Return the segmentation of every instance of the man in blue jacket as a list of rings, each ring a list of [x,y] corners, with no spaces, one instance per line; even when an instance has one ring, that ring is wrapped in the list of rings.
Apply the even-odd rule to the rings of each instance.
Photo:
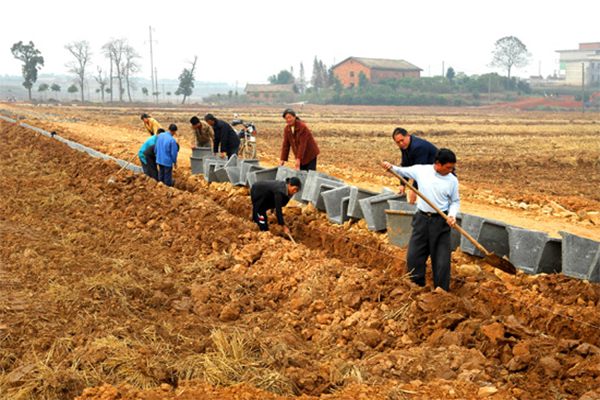
[[[203,119],[212,127],[214,132],[213,145],[213,155],[219,154],[222,159],[224,156],[230,157],[239,152],[240,143],[240,139],[234,129],[227,123],[225,121],[216,119],[213,115],[209,113]],[[219,150],[219,144],[220,146],[220,153]]]
[[[436,154],[438,150],[436,146],[426,140],[410,135],[406,130],[398,126],[393,132],[393,138],[399,148],[400,148],[402,155],[401,167],[408,167],[416,165],[434,164]],[[415,192],[408,192],[408,199],[411,204],[415,203],[417,196]],[[398,194],[404,194],[406,189],[404,185],[401,184]],[[418,184],[415,180],[414,187],[418,190]]]
[[[155,147],[156,161],[159,167],[159,181],[168,186],[173,186],[173,179],[172,174],[173,170],[177,165],[177,159],[179,147],[173,136],[177,133],[178,128],[175,124],[171,124],[166,132],[159,135],[156,141]]]

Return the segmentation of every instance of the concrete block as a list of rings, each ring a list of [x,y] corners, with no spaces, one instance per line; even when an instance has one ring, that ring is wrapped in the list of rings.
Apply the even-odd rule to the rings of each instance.
[[[350,187],[346,185],[323,192],[321,197],[322,197],[329,220],[334,223],[338,224],[342,224],[350,218],[347,215],[347,210],[349,199]]]
[[[371,191],[354,187],[351,187],[350,198],[349,200],[348,213],[347,215],[352,218],[359,219],[363,219],[364,217],[362,210],[360,206],[359,201],[365,198],[372,197],[378,195],[378,193]]]
[[[478,242],[489,252],[493,252],[500,257],[509,256],[510,252],[510,248],[508,240],[507,224],[499,221],[484,219],[478,238]],[[476,256],[484,257],[483,253],[478,250]]]
[[[222,166],[222,167],[215,168],[214,172],[218,182],[230,182],[229,175],[228,176],[226,167]]]
[[[193,148],[192,151],[192,157],[193,157],[201,159],[210,156],[214,155],[213,154],[212,148],[208,147],[202,147],[200,148]]]
[[[301,199],[304,191],[306,187],[306,182],[308,174],[308,171],[292,169],[284,166],[280,166],[277,172],[276,180],[284,180],[290,177],[298,177],[302,183],[302,187],[299,192],[298,192],[290,199],[306,204],[309,202]]]
[[[277,171],[278,167],[273,167],[271,168],[266,168],[249,171],[247,175],[248,182],[250,187],[255,183],[259,181],[270,180],[275,180],[277,175]]]
[[[386,229],[386,215],[385,210],[389,208],[388,200],[397,200],[406,195],[399,195],[392,192],[390,193],[384,193],[359,200],[359,203],[366,222],[370,230],[375,231],[381,231]]]
[[[548,237],[543,247],[541,255],[538,264],[538,273],[562,273],[562,240],[558,238],[554,238]]]
[[[225,167],[224,169],[226,170],[228,177],[229,181],[231,182],[233,186],[243,186],[246,184],[240,179],[241,173],[241,168],[242,167],[239,166],[235,167]]]
[[[317,180],[329,180],[339,182],[343,182],[343,179],[336,178],[324,173],[316,171],[308,171],[308,172],[303,190],[303,194],[301,199],[305,201],[313,201],[315,195]]]
[[[220,182],[220,181],[216,173],[216,171],[224,166],[225,162],[220,159],[204,159],[204,177],[206,181],[211,182]]]
[[[321,178],[317,178],[317,182],[315,184],[313,197],[311,201],[316,208],[322,211],[325,211],[325,204],[322,195],[325,192],[337,188],[341,187],[346,186],[343,182],[339,182],[330,180],[322,180]]]
[[[225,165],[225,167],[235,167],[239,166],[239,159],[236,153],[228,159]]]
[[[241,163],[240,181],[241,181],[243,185],[248,186],[249,186],[248,180],[247,177],[248,173],[251,169],[252,168],[256,168],[252,170],[256,170],[265,169],[259,165],[259,160],[257,159],[243,159]]]
[[[465,232],[469,234],[471,237],[477,241],[483,224],[484,218],[477,216],[463,213],[462,225],[461,226]],[[462,251],[468,254],[472,255],[483,256],[483,254],[478,250],[474,244],[465,237],[461,235],[460,247]],[[486,250],[490,251],[489,249]]]
[[[416,210],[407,211],[399,210],[389,210],[385,210],[389,243],[398,247],[403,247],[408,245],[411,232],[412,232],[412,221]]]
[[[199,175],[203,174],[203,159],[201,158],[196,157],[192,156],[191,158],[190,156],[191,170],[191,174],[194,175]]]
[[[510,250],[509,258],[514,265],[518,268],[529,274],[535,275],[539,273],[538,267],[541,256],[548,238],[548,234],[544,232],[534,231],[512,226],[507,226],[508,237]]]
[[[564,275],[596,283],[600,283],[599,271],[600,255],[600,242],[565,232],[559,230],[559,233],[562,237],[562,272]]]

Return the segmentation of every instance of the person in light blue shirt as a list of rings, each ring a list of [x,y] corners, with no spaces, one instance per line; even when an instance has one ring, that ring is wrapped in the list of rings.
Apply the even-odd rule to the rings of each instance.
[[[172,187],[174,183],[172,175],[173,170],[177,165],[177,159],[179,148],[178,144],[173,136],[176,135],[178,129],[175,124],[171,124],[166,132],[159,135],[156,141],[155,147],[156,161],[159,167],[159,181],[164,183],[166,185]]]
[[[447,221],[432,207],[424,201],[418,201],[417,210],[412,221],[412,230],[409,241],[407,255],[407,268],[411,274],[410,278],[412,282],[420,286],[425,286],[426,280],[426,261],[431,256],[434,288],[440,287],[449,292],[451,265],[451,228],[456,227],[456,217],[460,208],[459,187],[458,180],[452,172],[456,164],[456,156],[450,149],[441,149],[435,154],[435,164],[416,165],[408,167],[397,167],[386,161],[381,164],[386,171],[391,168],[401,176],[418,181],[421,194],[429,200],[449,217]]]
[[[161,127],[156,134],[152,134],[143,144],[139,149],[138,154],[144,174],[152,177],[152,173],[151,173],[147,158],[146,159],[145,153],[148,147],[156,145],[156,141],[159,134],[165,131]],[[158,179],[158,175],[157,175],[155,179]]]

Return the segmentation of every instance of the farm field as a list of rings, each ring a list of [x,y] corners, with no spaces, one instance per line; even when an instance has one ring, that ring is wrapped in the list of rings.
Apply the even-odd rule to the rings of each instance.
[[[107,181],[120,169],[116,164],[91,158],[57,141],[0,119],[0,152],[1,200],[0,393],[2,398],[139,399],[424,399],[597,399],[600,395],[600,285],[562,276],[507,275],[458,250],[453,253],[453,278],[449,293],[416,287],[408,281],[405,261],[406,249],[388,245],[386,233],[370,232],[361,220],[342,226],[329,224],[326,215],[309,206],[289,205],[284,212],[298,246],[286,239],[277,228],[262,234],[250,220],[248,189],[212,183],[190,174],[189,117],[209,112],[229,122],[235,113],[257,125],[258,156],[262,166],[277,165],[283,130],[282,107],[199,108],[41,107],[1,104],[0,113],[127,161],[147,137],[138,116],[147,111],[166,128],[170,122],[179,125],[181,152],[173,189],[139,175],[122,172],[113,184]],[[507,109],[456,109],[376,107],[319,107],[309,105],[296,110],[313,132],[321,149],[319,170],[344,180],[348,184],[375,190],[398,187],[393,178],[383,173],[381,161],[400,162],[400,153],[390,137],[396,125],[458,154],[457,174],[461,185],[461,211],[560,236],[562,230],[599,241],[600,126],[597,114],[569,112],[530,112]]]

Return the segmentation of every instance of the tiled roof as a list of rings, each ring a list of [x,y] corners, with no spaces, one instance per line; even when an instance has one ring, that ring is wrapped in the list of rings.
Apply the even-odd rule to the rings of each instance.
[[[407,70],[414,71],[422,71],[422,69],[406,61],[402,60],[379,59],[369,58],[352,57],[348,57],[348,58],[337,64],[334,68],[351,59],[364,65],[372,69],[398,70],[407,71]]]

